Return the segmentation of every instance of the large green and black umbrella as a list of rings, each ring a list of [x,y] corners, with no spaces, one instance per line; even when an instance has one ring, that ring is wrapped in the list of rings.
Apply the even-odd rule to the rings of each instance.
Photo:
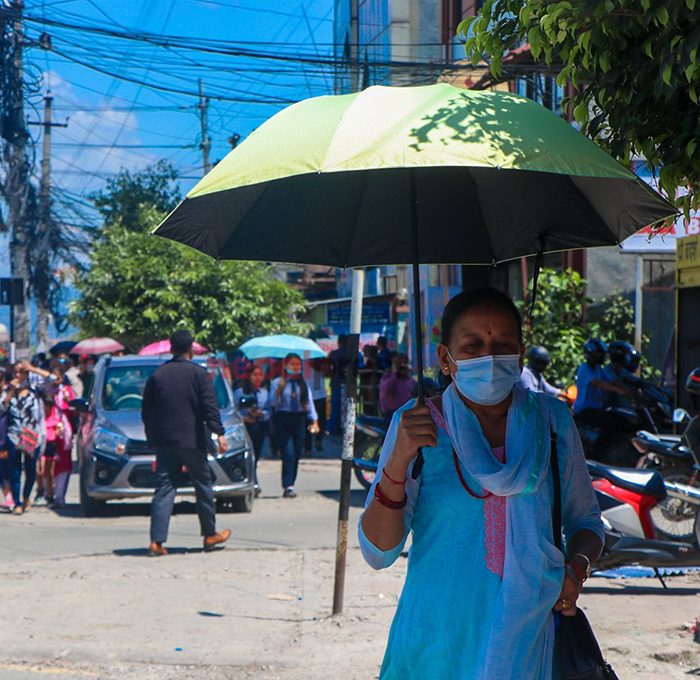
[[[216,258],[285,261],[346,267],[419,262],[440,263],[490,264],[540,252],[616,244],[639,229],[674,214],[674,209],[635,175],[553,113],[530,100],[509,93],[463,90],[444,84],[421,87],[371,87],[357,94],[311,98],[286,108],[262,125],[201,180],[155,233],[185,243]],[[417,253],[411,236],[412,216],[417,222]]]
[[[631,172],[549,110],[525,98],[510,93],[462,90],[443,83],[424,87],[372,87],[355,94],[312,98],[292,105],[265,122],[200,181],[154,233],[191,246],[216,258],[289,262],[350,267],[389,264],[441,263],[490,264],[537,253],[617,244],[636,231],[675,214],[674,208]],[[416,294],[420,277],[414,275]]]

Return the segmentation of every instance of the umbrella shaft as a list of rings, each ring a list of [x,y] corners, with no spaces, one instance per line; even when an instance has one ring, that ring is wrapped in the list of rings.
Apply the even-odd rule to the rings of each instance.
[[[409,173],[411,216],[412,250],[413,254],[412,273],[414,297],[414,319],[416,350],[416,365],[418,380],[417,400],[420,405],[424,404],[423,386],[422,382],[423,372],[423,345],[422,322],[419,257],[418,246],[418,208],[416,184],[416,173],[415,168],[410,168]]]

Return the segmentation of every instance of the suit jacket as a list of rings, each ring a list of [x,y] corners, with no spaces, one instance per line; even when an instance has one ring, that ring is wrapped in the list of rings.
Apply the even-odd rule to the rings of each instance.
[[[216,397],[211,380],[206,369],[180,356],[176,356],[156,369],[146,383],[142,405],[142,417],[149,446],[156,448],[178,447],[205,451],[208,445],[205,427],[211,432],[221,436],[224,432]]]

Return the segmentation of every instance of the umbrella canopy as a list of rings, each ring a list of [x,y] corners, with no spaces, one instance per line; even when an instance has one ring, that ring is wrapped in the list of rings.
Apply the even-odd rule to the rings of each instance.
[[[49,353],[55,356],[64,353],[71,353],[76,343],[75,341],[66,340],[64,341],[60,341],[52,346],[49,350]]]
[[[150,344],[142,348],[138,353],[141,356],[145,356],[167,354],[171,353],[171,345],[169,339],[164,339]],[[200,355],[208,352],[208,348],[194,341],[192,348],[193,354]]]
[[[323,358],[327,355],[322,348],[311,339],[285,334],[280,334],[254,338],[243,344],[240,349],[249,360],[268,358],[284,358],[290,353],[297,353],[304,359],[312,359]]]
[[[105,354],[122,351],[126,348],[117,341],[108,337],[93,337],[82,340],[73,346],[71,350],[71,354],[89,354],[96,355]]]
[[[372,87],[355,94],[312,98],[288,107],[263,124],[198,183],[154,233],[189,245],[214,257],[228,259],[260,259],[346,267],[420,262],[435,263],[490,264],[540,252],[617,244],[635,231],[675,214],[674,208],[642,181],[555,114],[528,99],[510,93],[463,90],[443,83],[424,87]]]

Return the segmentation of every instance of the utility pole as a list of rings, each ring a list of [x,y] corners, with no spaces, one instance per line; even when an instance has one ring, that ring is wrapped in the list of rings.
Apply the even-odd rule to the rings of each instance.
[[[201,140],[200,147],[202,151],[203,167],[204,174],[207,174],[211,169],[211,165],[209,159],[209,155],[211,147],[211,139],[208,135],[207,115],[209,104],[209,99],[204,94],[204,88],[202,79],[199,79],[199,103],[196,105],[200,112]]]
[[[4,71],[4,86],[3,99],[6,110],[2,135],[6,143],[2,152],[7,169],[4,187],[4,196],[8,211],[8,227],[10,234],[10,264],[13,278],[22,280],[22,285],[25,290],[29,279],[29,249],[30,231],[28,206],[30,194],[29,175],[30,166],[27,151],[27,133],[24,116],[23,87],[23,0],[10,0],[9,7],[13,15],[4,27],[2,58],[0,66]],[[25,294],[22,303],[11,307],[11,325],[14,330],[14,338],[17,349],[17,359],[29,358],[30,335],[28,302]]]
[[[67,127],[66,123],[52,123],[52,103],[53,99],[48,92],[44,99],[44,113],[43,122],[30,124],[40,124],[43,128],[43,147],[39,196],[39,216],[34,257],[34,272],[33,279],[38,308],[37,319],[37,351],[46,351],[48,347],[49,297],[51,257],[52,246],[51,241],[51,234],[52,228],[50,190],[51,184],[51,132],[53,127]]]
[[[350,48],[350,92],[358,92],[360,89],[360,75],[359,34],[359,0],[350,0],[350,39],[351,43]]]

